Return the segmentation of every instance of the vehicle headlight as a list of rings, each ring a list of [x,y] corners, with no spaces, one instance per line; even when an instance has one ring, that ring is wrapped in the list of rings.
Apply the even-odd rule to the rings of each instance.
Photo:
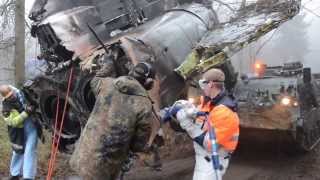
[[[281,100],[281,104],[285,106],[289,106],[291,103],[291,99],[288,97],[283,97]]]

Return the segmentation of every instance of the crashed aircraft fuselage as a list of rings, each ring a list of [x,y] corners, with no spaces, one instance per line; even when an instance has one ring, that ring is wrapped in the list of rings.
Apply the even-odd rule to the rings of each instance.
[[[179,98],[187,98],[189,83],[196,79],[202,72],[211,67],[219,67],[226,71],[229,82],[228,90],[232,90],[236,80],[236,76],[227,58],[241,49],[247,44],[259,38],[296,14],[299,10],[299,0],[279,0],[276,8],[272,6],[265,9],[264,3],[259,1],[240,8],[229,17],[230,21],[226,23],[221,23],[219,17],[219,9],[214,9],[213,2],[205,0],[192,1],[140,0],[90,0],[64,1],[60,0],[44,1],[39,0],[35,2],[29,18],[34,21],[31,34],[38,39],[41,49],[39,59],[43,59],[47,65],[46,74],[40,75],[25,86],[29,99],[38,105],[38,117],[50,129],[55,130],[55,119],[61,119],[64,103],[68,104],[63,127],[61,144],[74,143],[81,133],[81,129],[85,124],[95,103],[95,98],[91,90],[90,81],[94,76],[105,77],[116,77],[127,74],[134,64],[140,61],[147,61],[153,64],[157,69],[157,82],[150,95],[155,102],[156,109],[169,105]],[[70,67],[74,68],[72,76],[71,95],[66,98],[68,79],[70,72]],[[251,25],[247,19],[252,16],[258,18]],[[220,36],[220,40],[212,39],[216,32]],[[236,27],[242,27],[242,31],[232,31]],[[231,30],[224,34],[224,28]],[[64,150],[64,146],[60,146],[60,150]],[[267,16],[260,17],[261,13]],[[234,9],[228,5],[228,9]],[[262,18],[268,18],[268,22]],[[236,36],[227,35],[231,33]]]

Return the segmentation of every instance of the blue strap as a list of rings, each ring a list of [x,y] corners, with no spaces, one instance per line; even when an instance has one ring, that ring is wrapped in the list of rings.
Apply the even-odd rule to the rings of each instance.
[[[198,111],[197,116],[205,116],[205,122],[209,123],[208,124],[209,130],[209,137],[212,149],[211,154],[212,163],[213,167],[215,170],[219,170],[220,166],[218,151],[218,147],[219,148],[216,140],[216,136],[215,131],[213,127],[210,123],[208,119],[208,112],[199,112]],[[194,139],[199,145],[199,142],[202,147],[205,135],[206,132],[202,134]]]

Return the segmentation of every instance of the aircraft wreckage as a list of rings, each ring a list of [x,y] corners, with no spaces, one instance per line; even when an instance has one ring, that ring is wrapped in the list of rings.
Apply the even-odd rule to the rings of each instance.
[[[237,83],[237,74],[228,58],[233,55],[249,44],[277,27],[297,14],[300,9],[300,0],[256,0],[252,1],[226,0],[178,0],[174,1],[164,0],[76,0],[72,1],[56,0],[36,0],[29,16],[33,22],[31,34],[38,39],[41,49],[41,54],[37,57],[45,62],[45,72],[27,83],[24,87],[30,101],[37,105],[37,116],[43,125],[54,132],[64,118],[59,149],[65,152],[67,144],[72,144],[78,139],[95,103],[95,97],[91,90],[90,80],[95,76],[104,77],[115,77],[128,74],[133,65],[140,61],[149,61],[157,68],[157,82],[150,94],[155,103],[156,109],[172,104],[175,100],[195,95],[196,89],[193,85],[201,73],[212,67],[221,68],[226,74],[227,78],[226,87],[231,93],[234,89],[246,92],[241,83]],[[290,122],[282,129],[290,133],[294,139],[311,139],[311,142],[305,143],[299,140],[300,144],[306,145],[306,149],[312,148],[319,138],[320,133],[312,130],[311,136],[308,132],[308,127],[316,127],[317,121],[296,121],[295,117],[303,120],[304,116],[299,114],[299,106],[293,111],[289,107],[286,112],[290,118],[286,117],[286,122]],[[244,113],[240,113],[241,126],[247,128],[262,129],[270,127],[260,122],[255,122]],[[72,83],[68,86],[68,79],[72,71]],[[60,120],[55,125],[56,111]],[[68,87],[72,92],[66,96]],[[67,113],[62,115],[64,107]],[[259,117],[259,112],[255,111],[255,115]],[[275,126],[268,129],[279,129]],[[296,102],[304,100],[298,98]]]

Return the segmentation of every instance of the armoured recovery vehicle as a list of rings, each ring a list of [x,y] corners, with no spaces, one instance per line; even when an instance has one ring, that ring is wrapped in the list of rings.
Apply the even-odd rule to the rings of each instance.
[[[54,132],[62,125],[61,139],[59,143],[60,150],[65,151],[68,144],[73,144],[78,139],[95,103],[95,98],[91,90],[90,80],[95,76],[104,77],[115,77],[127,74],[134,64],[140,61],[147,61],[153,64],[157,69],[157,82],[150,95],[155,102],[155,110],[171,104],[176,100],[188,97],[190,91],[188,90],[199,75],[211,67],[220,67],[226,72],[227,78],[226,88],[231,92],[242,85],[235,87],[237,80],[237,74],[234,70],[228,57],[230,57],[244,47],[277,27],[297,14],[300,9],[300,0],[287,0],[265,1],[261,0],[239,3],[227,3],[223,1],[195,0],[179,0],[175,1],[157,0],[75,0],[71,1],[59,0],[36,0],[29,17],[33,22],[31,33],[37,38],[41,49],[41,54],[37,57],[46,63],[45,73],[39,75],[24,86],[28,99],[37,106],[37,116],[43,125]],[[245,120],[240,125],[248,126],[252,122]],[[66,110],[66,114],[62,114],[63,110]],[[291,127],[293,122],[285,128]],[[250,80],[250,84],[256,80]],[[61,125],[61,119],[65,121]]]
[[[243,137],[261,139],[264,135],[264,140],[277,141],[288,147],[288,144],[292,144],[291,148],[295,147],[296,150],[310,151],[319,143],[320,133],[319,129],[320,125],[319,113],[320,87],[320,80],[318,74],[311,74],[311,68],[304,68],[301,62],[293,62],[291,63],[286,63],[282,66],[269,67],[259,63],[256,64],[256,75],[252,77],[242,76],[242,80],[238,82],[235,88],[235,95],[238,99],[239,105],[239,113],[244,136]]]

